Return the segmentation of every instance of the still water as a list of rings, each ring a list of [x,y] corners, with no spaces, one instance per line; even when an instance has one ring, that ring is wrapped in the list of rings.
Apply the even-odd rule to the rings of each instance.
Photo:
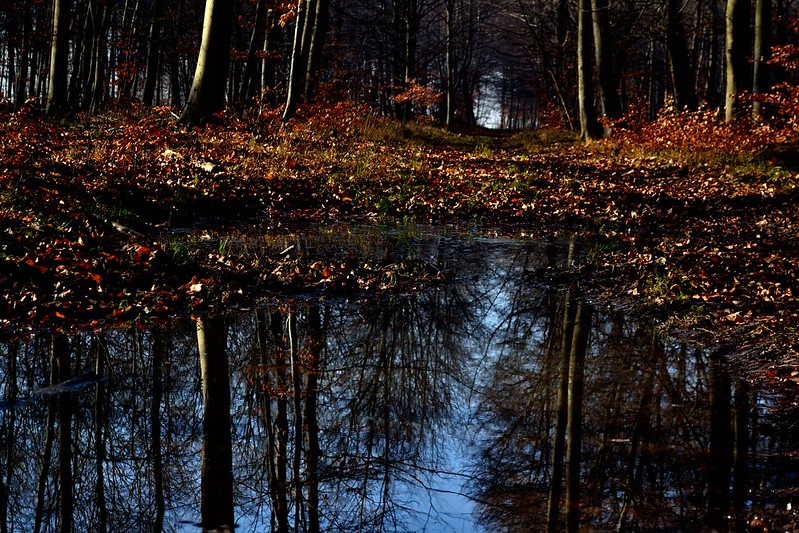
[[[797,479],[792,453],[797,444],[795,423],[776,407],[781,400],[732,377],[717,354],[657,337],[622,314],[602,311],[568,290],[547,290],[536,275],[580,260],[573,242],[474,238],[429,233],[383,240],[387,252],[427,261],[453,274],[451,281],[417,294],[361,298],[296,298],[249,311],[68,336],[44,332],[4,340],[0,347],[0,530],[16,532],[85,531],[413,531],[450,532],[578,530],[657,531],[744,530],[753,517],[764,513],[782,525],[791,524]]]

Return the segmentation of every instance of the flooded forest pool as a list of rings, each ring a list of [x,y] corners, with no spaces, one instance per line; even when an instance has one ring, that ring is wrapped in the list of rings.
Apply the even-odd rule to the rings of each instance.
[[[385,252],[423,260],[454,274],[449,281],[414,294],[362,297],[295,297],[260,308],[127,328],[74,334],[43,332],[6,336],[0,344],[0,529],[5,532],[94,531],[416,531],[447,532],[581,530],[646,531],[743,530],[763,514],[784,525],[794,523],[797,435],[795,420],[776,407],[786,400],[733,377],[718,354],[660,337],[625,315],[600,309],[565,289],[548,289],[536,274],[579,259],[573,243],[557,240],[508,240],[423,232],[389,239]]]

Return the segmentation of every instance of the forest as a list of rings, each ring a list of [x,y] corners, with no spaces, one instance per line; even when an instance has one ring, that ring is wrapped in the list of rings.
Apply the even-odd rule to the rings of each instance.
[[[470,530],[648,530],[786,531],[799,529],[795,498],[799,336],[799,5],[790,0],[66,0],[0,0],[0,531],[142,531],[323,531]]]
[[[255,113],[282,103],[286,119],[300,102],[351,102],[366,105],[374,114],[406,120],[425,116],[443,124],[488,125],[512,130],[550,126],[581,130],[582,136],[601,137],[612,123],[633,110],[650,120],[669,105],[679,110],[721,109],[729,122],[744,97],[760,112],[760,106],[775,107],[773,90],[795,79],[790,67],[796,45],[795,4],[786,0],[738,0],[724,3],[693,0],[586,1],[478,0],[377,0],[369,3],[345,0],[203,2],[199,0],[58,0],[25,0],[0,4],[0,89],[5,105],[17,110],[26,105],[44,108],[52,115],[70,111],[99,112],[124,102],[181,109],[184,121],[203,121],[217,112]]]
[[[395,220],[489,228],[504,234],[582,233],[595,243],[582,272],[551,275],[551,283],[577,283],[600,300],[633,306],[710,344],[729,344],[733,353],[767,353],[785,362],[795,355],[796,193],[799,128],[799,52],[797,6],[785,0],[676,1],[458,0],[298,1],[26,0],[0,4],[0,145],[2,149],[3,323],[12,328],[41,324],[63,327],[123,322],[145,316],[201,310],[220,302],[254,301],[265,294],[322,285],[331,291],[383,290],[441,277],[418,265],[351,264],[311,254],[278,256],[227,246],[231,223],[241,230]],[[201,232],[183,241],[174,235],[187,227]]]

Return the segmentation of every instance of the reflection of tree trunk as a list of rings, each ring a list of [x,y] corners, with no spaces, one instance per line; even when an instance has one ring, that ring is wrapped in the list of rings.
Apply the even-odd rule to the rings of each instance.
[[[4,475],[4,479],[0,479],[0,532],[5,533],[9,531],[8,525],[9,513],[10,488],[14,474],[14,444],[16,440],[15,430],[16,426],[16,409],[10,409],[2,428],[2,433],[7,439]],[[18,341],[10,341],[8,345],[8,365],[6,375],[7,382],[5,388],[8,403],[13,404],[16,399],[18,391],[17,386],[17,367]]]
[[[740,511],[744,510],[748,477],[748,459],[750,443],[749,433],[750,419],[749,385],[744,379],[738,379],[735,388],[734,451],[734,476],[732,500],[734,511]]]
[[[308,311],[309,333],[309,356],[307,376],[305,405],[306,437],[306,460],[308,472],[308,533],[316,533],[320,532],[319,523],[319,481],[318,477],[319,455],[319,430],[317,416],[317,405],[318,377],[321,352],[323,348],[323,342],[320,312],[318,305],[311,305]]]
[[[291,372],[293,395],[294,425],[294,453],[292,467],[292,472],[295,494],[294,530],[299,531],[300,522],[302,517],[303,503],[301,472],[301,464],[303,440],[303,424],[301,395],[302,387],[302,379],[299,359],[295,311],[289,311],[287,319],[288,342],[290,353]]]
[[[655,368],[658,359],[665,360],[662,353],[662,348],[655,336],[653,334],[651,359],[644,371],[644,379],[640,387],[641,396],[636,415],[635,423],[630,440],[630,449],[627,464],[627,478],[626,482],[627,488],[624,495],[624,503],[619,518],[617,530],[622,531],[626,529],[625,523],[628,516],[635,515],[635,504],[641,499],[635,497],[643,492],[643,484],[644,462],[641,451],[649,439],[651,431],[652,410],[654,405]]]
[[[106,458],[106,445],[105,434],[107,397],[105,384],[100,380],[96,385],[95,404],[95,431],[94,440],[96,459],[95,471],[96,475],[95,494],[98,510],[98,517],[96,527],[99,533],[107,532],[108,516],[104,486],[105,482],[104,465]],[[92,339],[95,344],[94,351],[96,357],[95,374],[99,377],[105,374],[105,361],[104,338],[99,334]]]
[[[54,394],[49,398],[48,413],[45,441],[44,445],[41,468],[37,484],[37,491],[33,533],[39,533],[42,529],[42,525],[44,516],[46,491],[47,483],[52,460],[52,451],[55,439],[55,427],[57,407],[57,401]],[[50,385],[57,383],[57,365],[53,363],[54,357],[51,350],[51,366]]]
[[[205,317],[197,320],[197,333],[203,391],[203,403],[204,407],[201,487],[201,514],[204,527],[216,528],[222,525],[232,526],[234,522],[230,398],[230,389],[228,365],[226,349],[226,326],[223,319],[215,317]]]
[[[569,369],[568,412],[567,431],[566,470],[566,515],[567,531],[574,532],[579,531],[580,511],[580,454],[581,443],[584,366],[588,343],[588,336],[591,318],[590,309],[584,303],[578,303],[576,308]]]
[[[571,349],[571,344],[574,326],[574,318],[572,314],[571,294],[567,294],[564,299],[564,307],[563,330],[560,353],[559,382],[556,421],[552,457],[552,467],[547,514],[547,531],[554,532],[558,530],[558,520],[562,487],[563,461],[565,448],[566,426],[568,411],[568,386],[569,364]]]
[[[68,533],[72,531],[72,519],[74,503],[72,469],[72,443],[71,439],[72,417],[72,397],[70,393],[58,394],[58,447],[59,451],[58,464],[59,491],[60,495],[59,504],[59,513],[60,533]],[[71,378],[69,340],[62,334],[53,334],[51,345],[51,357],[55,370],[56,382],[61,382]]]
[[[163,487],[164,478],[161,439],[161,414],[160,410],[163,396],[163,381],[162,377],[164,362],[167,351],[167,331],[165,327],[153,326],[153,343],[152,350],[153,384],[150,413],[151,451],[153,459],[153,486],[156,511],[154,519],[153,532],[158,533],[163,530],[165,510],[165,499]]]
[[[275,527],[276,533],[287,533],[289,528],[288,523],[288,508],[286,499],[287,493],[287,457],[288,421],[286,396],[287,380],[285,371],[286,367],[285,350],[283,335],[281,316],[280,312],[276,311],[270,315],[272,332],[275,346],[275,359],[274,364],[276,379],[276,390],[275,439],[276,443],[274,460],[275,474],[275,494],[273,499]]]
[[[707,520],[710,527],[719,530],[726,530],[727,526],[726,518],[730,505],[730,492],[731,470],[733,459],[733,437],[731,429],[731,386],[729,377],[723,367],[722,354],[716,349],[709,355],[709,400],[711,412],[708,484],[708,513]]]

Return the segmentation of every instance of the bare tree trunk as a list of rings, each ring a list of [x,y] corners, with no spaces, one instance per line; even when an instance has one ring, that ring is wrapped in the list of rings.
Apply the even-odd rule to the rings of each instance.
[[[230,0],[206,0],[201,47],[191,89],[188,100],[179,121],[189,124],[202,124],[212,119],[214,114],[225,109],[225,98],[229,66],[234,3]]]
[[[52,40],[50,58],[50,74],[46,114],[52,117],[63,112],[67,102],[68,78],[69,36],[68,34],[70,20],[71,0],[54,0]]]
[[[610,3],[606,0],[591,0],[593,35],[595,50],[595,57],[598,80],[599,97],[601,114],[610,119],[618,119],[622,113],[622,108],[617,91],[617,83],[612,48],[608,42],[612,34],[610,30],[609,15]],[[605,135],[609,134],[610,130],[606,128]]]
[[[30,8],[30,0],[25,0],[23,10],[22,35],[22,44],[19,56],[19,67],[15,81],[14,94],[14,109],[19,110],[24,104],[27,98],[27,93],[26,88],[28,80],[30,67],[30,41],[32,26]]]
[[[148,46],[146,69],[146,74],[143,91],[142,101],[148,105],[152,105],[155,98],[155,90],[161,69],[160,52],[161,30],[165,4],[165,0],[155,0],[153,6],[153,11],[149,29]]]
[[[446,126],[448,130],[452,130],[454,118],[455,95],[454,52],[454,26],[454,16],[455,4],[454,0],[447,0],[446,5],[446,60],[445,64],[446,70]]]
[[[290,120],[296,114],[296,106],[299,104],[304,86],[304,75],[306,71],[307,60],[304,51],[305,32],[308,24],[307,20],[312,18],[309,14],[309,9],[313,0],[299,0],[295,22],[295,28],[288,84],[288,90],[286,104],[282,118],[283,122]]]
[[[265,0],[258,0],[254,17],[255,21],[251,35],[249,44],[247,57],[238,99],[242,101],[248,100],[260,93],[260,87],[259,66],[263,62],[257,58],[257,51],[263,44],[268,12]]]
[[[726,29],[725,33],[726,61],[725,121],[730,122],[736,118],[737,113],[739,93],[748,86],[747,81],[747,58],[749,27],[749,10],[750,4],[749,0],[726,0]]]
[[[318,88],[318,80],[317,76],[321,59],[328,26],[329,10],[329,0],[316,0],[315,13],[312,34],[310,40],[310,46],[307,57],[307,68],[305,76],[305,100],[310,103],[314,101]]]
[[[684,29],[682,12],[683,4],[680,0],[666,0],[666,42],[669,56],[671,76],[673,84],[675,104],[678,110],[688,109],[694,111],[697,107],[697,101],[695,91],[695,75],[690,63]]]
[[[580,115],[581,138],[588,140],[596,139],[602,136],[601,127],[596,116],[594,101],[591,61],[591,47],[592,39],[591,30],[592,26],[589,0],[578,0],[578,39],[577,43],[578,93],[578,100]]]
[[[756,0],[755,9],[754,43],[753,58],[753,80],[752,91],[755,96],[769,91],[768,61],[770,54],[771,32],[771,0]],[[753,115],[756,120],[761,117],[761,105],[756,96],[753,103]]]

